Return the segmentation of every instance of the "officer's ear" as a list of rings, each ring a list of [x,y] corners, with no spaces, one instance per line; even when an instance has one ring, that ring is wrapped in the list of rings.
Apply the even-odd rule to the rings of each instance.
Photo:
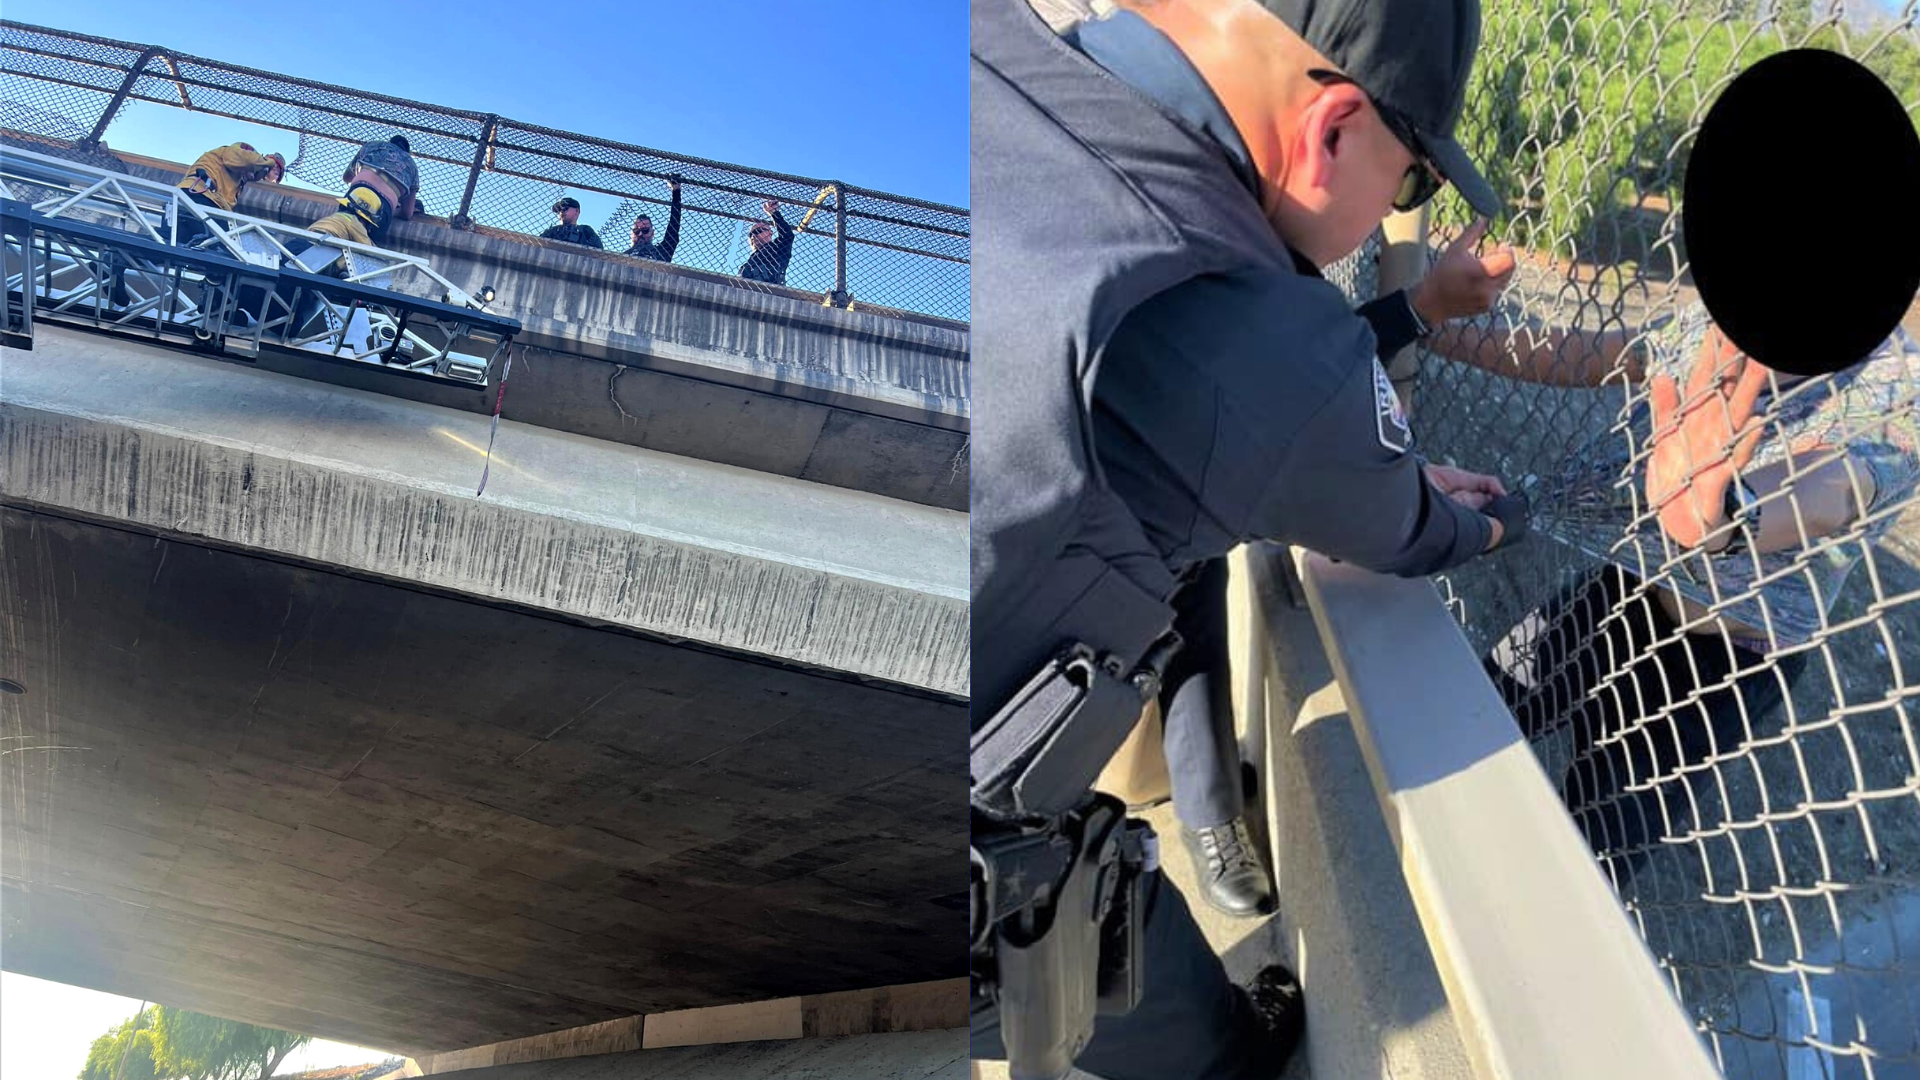
[[[1295,163],[1295,170],[1310,188],[1326,190],[1332,186],[1341,166],[1360,151],[1361,141],[1357,136],[1360,125],[1364,123],[1369,106],[1364,93],[1351,83],[1335,83],[1326,86],[1304,106],[1298,146],[1301,159]]]

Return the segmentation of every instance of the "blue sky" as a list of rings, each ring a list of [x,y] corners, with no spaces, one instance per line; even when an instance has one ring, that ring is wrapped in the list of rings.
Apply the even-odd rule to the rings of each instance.
[[[397,18],[408,29],[389,40],[372,35],[357,48],[336,45],[355,36],[340,14],[242,2],[198,8],[120,0],[5,0],[5,16],[12,20],[166,47],[223,61],[726,162],[815,177],[961,206],[967,203],[966,3],[962,0],[816,0],[812,3],[736,0],[636,4],[594,0],[564,3],[434,2],[380,6],[353,14],[349,23]],[[122,119],[107,139],[115,147],[138,150]],[[183,126],[177,139],[199,153],[204,127]],[[184,118],[178,110],[154,109],[157,124]],[[164,141],[173,131],[146,132]]]

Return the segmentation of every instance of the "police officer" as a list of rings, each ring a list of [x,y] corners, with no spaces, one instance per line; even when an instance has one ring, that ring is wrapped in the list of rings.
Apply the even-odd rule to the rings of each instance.
[[[604,247],[593,227],[577,223],[581,210],[580,202],[571,197],[564,197],[553,205],[552,211],[561,217],[561,224],[549,228],[540,235],[542,239],[561,241],[599,249]]]
[[[782,217],[777,199],[767,199],[764,204],[769,219],[749,223],[748,238],[751,253],[738,272],[741,278],[779,285],[785,285],[788,266],[792,255],[795,233],[793,227]]]
[[[1425,576],[1525,536],[1525,504],[1491,477],[1427,466],[1418,456],[1371,331],[1316,269],[1353,251],[1393,208],[1413,209],[1450,181],[1481,214],[1496,214],[1499,200],[1451,138],[1480,34],[1478,0],[1148,0],[1058,37],[1022,0],[974,0],[971,38],[974,203],[982,225],[975,264],[972,626],[974,721],[982,724],[1068,644],[1086,645],[1124,670],[1140,662],[1170,627],[1179,578],[1246,539],[1286,540],[1381,572]],[[1284,1064],[1305,1022],[1296,984],[1283,967],[1260,972],[1250,994],[1230,985],[1178,894],[1150,873],[1145,889],[1144,993],[1130,1014],[1101,1018],[1077,1064],[1105,1079],[1274,1076]],[[976,994],[971,1027],[974,1057],[1003,1056],[994,1001]]]
[[[633,257],[672,263],[678,243],[682,209],[680,177],[676,174],[670,177],[668,181],[671,193],[669,219],[664,234],[656,243],[651,215],[640,214],[632,224],[632,245],[623,253]]]
[[[1204,900],[1221,913],[1243,918],[1271,914],[1275,905],[1271,876],[1244,820],[1246,794],[1232,705],[1228,625],[1228,572],[1225,557],[1201,563],[1175,597],[1175,628],[1185,644],[1165,674],[1159,699],[1172,800]],[[1357,312],[1374,332],[1379,362],[1387,365],[1407,345],[1424,340],[1444,322],[1486,313],[1513,276],[1517,264],[1511,249],[1502,247],[1483,255],[1475,251],[1488,223],[1482,217],[1456,237],[1420,282],[1359,306]]]

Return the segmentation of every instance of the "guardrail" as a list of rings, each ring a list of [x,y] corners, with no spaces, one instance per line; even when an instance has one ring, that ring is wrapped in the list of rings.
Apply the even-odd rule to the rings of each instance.
[[[1272,746],[1262,771],[1272,785],[1311,778],[1292,791],[1276,787],[1276,872],[1286,899],[1281,916],[1294,932],[1310,1011],[1310,1071],[1317,1076],[1459,1077],[1461,1050],[1478,1080],[1717,1079],[1719,1071],[1628,920],[1432,583],[1377,575],[1278,545],[1247,547],[1238,588],[1249,625],[1244,682],[1249,727]],[[1430,1029],[1438,1002],[1421,999],[1436,972],[1458,1042]],[[1363,759],[1374,802],[1366,808],[1353,796],[1355,757]],[[1384,824],[1392,851],[1367,839]],[[1399,875],[1380,862],[1397,857]],[[1401,913],[1411,907],[1418,929]]]
[[[402,132],[409,138],[428,208],[462,226],[481,225],[535,235],[554,222],[549,208],[567,192],[596,193],[620,200],[598,228],[609,251],[625,250],[631,224],[643,213],[654,218],[656,240],[664,240],[671,177],[682,179],[683,220],[675,264],[731,274],[746,260],[746,223],[763,218],[762,200],[781,201],[797,233],[786,283],[842,308],[854,301],[966,322],[970,311],[970,216],[965,209],[824,180],[717,162],[515,121],[495,114],[453,109],[246,68],[168,49],[0,20],[0,126],[86,146],[101,144],[129,102],[216,115],[298,133],[298,152],[288,164],[291,175],[332,191],[360,144]]]

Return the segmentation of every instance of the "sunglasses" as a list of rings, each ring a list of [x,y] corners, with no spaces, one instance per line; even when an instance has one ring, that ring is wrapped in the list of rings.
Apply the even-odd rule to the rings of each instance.
[[[1336,72],[1316,69],[1307,74],[1322,86],[1342,83],[1359,87],[1374,105],[1376,111],[1389,131],[1416,158],[1402,178],[1392,205],[1395,210],[1404,212],[1416,209],[1430,201],[1446,183],[1444,175],[1432,161],[1411,123],[1399,112],[1381,103],[1363,86],[1351,78]]]

